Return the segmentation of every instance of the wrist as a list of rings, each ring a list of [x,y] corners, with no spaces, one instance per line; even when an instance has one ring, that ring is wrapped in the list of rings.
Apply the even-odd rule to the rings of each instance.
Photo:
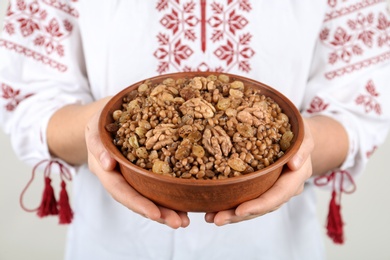
[[[313,175],[320,175],[337,168],[340,167],[347,157],[349,145],[348,135],[342,124],[330,117],[319,115],[317,116],[309,117],[304,119],[308,126],[314,142],[314,148],[311,155],[313,168]]]
[[[109,98],[107,97],[85,105],[75,104],[66,105],[55,112],[49,121],[47,129],[47,142],[49,150],[52,156],[59,158],[72,165],[80,165],[87,162],[87,150],[85,140],[85,134],[84,134],[86,125],[91,116],[101,110],[101,108],[105,105]]]

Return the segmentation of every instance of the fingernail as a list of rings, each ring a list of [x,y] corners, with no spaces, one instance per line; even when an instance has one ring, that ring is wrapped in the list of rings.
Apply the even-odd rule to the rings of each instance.
[[[237,215],[242,218],[246,218],[252,215],[253,214],[247,213],[241,215]]]
[[[300,155],[296,155],[296,157],[295,155],[292,161],[294,171],[295,169],[299,169],[302,165],[303,161],[302,157]]]
[[[110,164],[110,158],[107,152],[105,151],[103,152],[102,152],[99,159],[100,159],[100,162],[103,168],[106,170],[109,168]]]
[[[222,225],[226,225],[231,223],[231,220],[230,219],[226,219],[226,221],[225,219]]]

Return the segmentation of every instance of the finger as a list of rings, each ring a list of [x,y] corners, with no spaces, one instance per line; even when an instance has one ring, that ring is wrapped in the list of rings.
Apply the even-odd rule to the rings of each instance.
[[[218,226],[220,226],[232,223],[238,222],[244,220],[244,218],[240,216],[235,215],[235,210],[233,209],[229,209],[231,210],[226,210],[218,212],[208,213],[205,214],[205,221],[208,223],[213,223]]]
[[[300,169],[314,149],[314,143],[313,138],[307,123],[304,120],[304,138],[302,143],[301,146],[296,154],[291,158],[287,164],[287,165],[291,170],[295,171],[299,169]]]
[[[290,198],[299,194],[303,191],[305,182],[311,175],[311,161],[309,157],[306,161],[302,170],[295,172],[291,172],[287,171],[282,174],[274,185],[266,192],[256,199],[246,202],[245,202],[238,206],[235,212],[236,215],[245,217],[252,215],[263,215],[270,212],[275,210],[288,201]]]
[[[182,222],[181,227],[183,228],[188,227],[190,223],[190,218],[189,220],[188,214],[187,212],[183,212],[179,211],[178,213],[182,220]]]
[[[180,227],[187,227],[189,224],[189,219],[187,213],[183,212],[177,212],[173,210],[160,206],[158,206],[159,210],[160,210],[161,214],[160,218],[157,221],[170,227],[176,229]]]
[[[214,223],[218,226],[239,222],[255,218],[274,211],[278,209],[292,197],[298,195],[303,191],[305,182],[311,175],[311,158],[309,157],[300,171],[294,172],[288,171],[283,173],[271,189],[256,199],[243,203],[235,209],[217,212],[218,213],[206,213],[205,218],[206,222],[210,223]]]
[[[303,189],[303,185],[298,184],[299,188],[298,187],[294,193],[294,191],[283,194],[285,190],[283,182],[279,185],[276,185],[268,191],[263,195],[258,198],[241,204],[235,209],[228,210],[222,211],[215,213],[207,213],[205,217],[206,222],[215,224],[218,226],[239,222],[252,219],[266,214],[274,211],[279,208],[293,196],[298,195]],[[287,181],[286,182],[291,184],[291,182]]]
[[[210,212],[206,213],[204,217],[206,222],[209,223],[214,223],[214,219],[216,214],[218,213],[216,212]]]
[[[216,213],[214,217],[213,221],[215,225],[220,226],[228,224],[233,223],[237,220],[237,217],[235,213],[235,209],[231,209],[229,210],[221,211]]]
[[[85,133],[85,137],[87,146],[89,151],[88,156],[93,156],[98,161],[102,168],[108,171],[112,170],[116,167],[116,162],[109,154],[104,147],[100,139],[100,138],[97,126],[98,123],[99,113],[96,113],[91,119],[86,126]]]
[[[160,209],[152,202],[144,197],[131,187],[119,172],[113,171],[106,171],[99,167],[99,165],[93,156],[89,161],[90,166],[97,176],[103,185],[105,189],[109,192],[114,199],[136,213],[155,221],[159,220],[161,216]]]

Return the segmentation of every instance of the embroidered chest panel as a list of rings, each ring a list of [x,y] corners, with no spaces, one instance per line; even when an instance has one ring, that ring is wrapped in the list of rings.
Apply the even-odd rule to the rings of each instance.
[[[252,35],[247,28],[249,21],[246,17],[252,10],[251,2],[247,0],[231,1],[233,0],[220,1],[202,0],[198,1],[190,0],[159,0],[156,6],[159,16],[160,32],[155,36],[158,43],[158,48],[154,51],[153,55],[159,62],[156,71],[160,74],[164,73],[170,70],[185,71],[196,71],[194,70],[206,71],[229,72],[233,67],[244,73],[251,71],[251,61],[255,54],[255,52],[251,46]],[[213,56],[214,63],[210,64],[205,61],[207,56]]]

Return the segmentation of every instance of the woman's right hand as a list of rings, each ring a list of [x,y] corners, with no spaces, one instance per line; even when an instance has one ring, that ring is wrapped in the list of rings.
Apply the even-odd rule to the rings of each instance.
[[[90,170],[97,176],[104,187],[111,195],[114,199],[134,212],[152,220],[166,225],[172,228],[186,227],[189,225],[190,221],[186,212],[179,212],[157,205],[153,202],[143,196],[130,186],[124,178],[121,173],[116,170],[116,162],[105,149],[100,139],[98,131],[98,120],[100,113],[100,109],[99,112],[94,114],[86,125],[85,132],[85,137],[88,154],[88,165]]]

